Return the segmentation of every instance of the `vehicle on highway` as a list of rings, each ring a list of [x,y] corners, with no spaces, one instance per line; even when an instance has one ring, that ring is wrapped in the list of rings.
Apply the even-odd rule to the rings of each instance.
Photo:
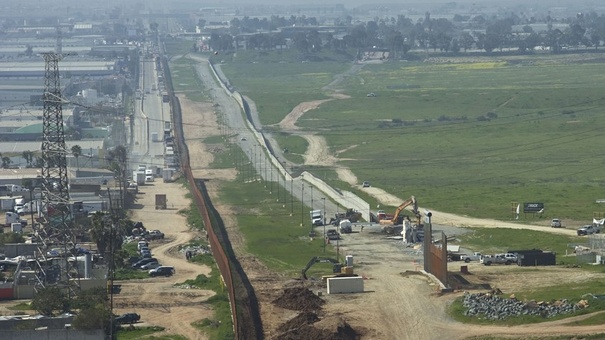
[[[592,225],[585,225],[578,229],[577,230],[577,235],[580,236],[588,235],[592,234],[596,234],[600,233],[600,227],[596,225],[590,224]]]
[[[132,324],[138,322],[140,319],[140,315],[136,313],[126,313],[119,316],[115,317],[114,321],[118,324]]]
[[[556,219],[552,219],[551,223],[551,227],[554,228],[558,228],[562,227],[562,221],[560,219],[554,218]]]
[[[158,276],[167,276],[165,277],[172,276],[175,272],[175,271],[174,267],[170,266],[159,266],[159,267],[149,270],[149,276],[153,277]]]

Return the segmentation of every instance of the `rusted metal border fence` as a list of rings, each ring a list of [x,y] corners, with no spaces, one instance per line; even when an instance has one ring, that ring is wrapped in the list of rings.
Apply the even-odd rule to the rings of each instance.
[[[445,287],[449,287],[447,265],[447,238],[445,233],[441,232],[441,241],[438,246],[432,242],[432,225],[429,223],[424,225],[424,270],[429,273],[433,274]]]
[[[263,329],[257,300],[254,291],[241,266],[237,260],[229,242],[227,234],[220,216],[211,203],[203,181],[194,179],[190,166],[188,149],[184,139],[180,102],[173,92],[172,82],[167,61],[163,59],[165,74],[166,87],[169,91],[173,128],[183,173],[187,179],[197,207],[202,216],[209,243],[214,257],[228,292],[232,314],[235,339],[263,339]]]

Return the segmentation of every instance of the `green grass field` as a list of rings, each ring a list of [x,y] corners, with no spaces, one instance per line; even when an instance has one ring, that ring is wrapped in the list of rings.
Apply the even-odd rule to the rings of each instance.
[[[544,202],[547,207],[543,219],[557,218],[590,221],[594,212],[605,211],[595,200],[603,198],[601,168],[599,135],[605,124],[600,114],[605,102],[599,86],[605,78],[605,63],[569,63],[529,57],[522,61],[435,65],[418,63],[391,63],[380,65],[366,65],[357,75],[346,78],[340,87],[352,98],[331,101],[314,110],[307,112],[298,125],[327,137],[331,150],[347,150],[339,155],[359,178],[373,183],[404,199],[414,194],[422,206],[469,216],[511,219],[511,202]],[[326,97],[320,89],[331,81],[332,77],[351,66],[331,63],[281,64],[240,62],[234,61],[221,66],[234,85],[244,94],[255,100],[264,124],[277,122],[299,102]],[[521,219],[536,220],[534,215],[523,215]],[[365,97],[368,92],[375,92],[378,97]]]
[[[547,210],[542,219],[555,217],[589,220],[593,212],[603,210],[594,202],[601,194],[600,162],[597,158],[599,147],[595,130],[602,124],[598,118],[599,106],[605,102],[596,89],[596,83],[602,80],[598,69],[605,67],[595,64],[593,71],[581,64],[561,64],[559,69],[538,62],[531,64],[482,63],[474,65],[435,65],[413,64],[367,65],[359,75],[346,79],[343,86],[351,98],[331,101],[316,110],[307,112],[302,125],[327,137],[331,150],[349,149],[341,155],[358,177],[404,198],[415,194],[422,206],[472,216],[511,219],[511,201],[525,202],[534,201],[545,202]],[[241,150],[227,146],[216,154],[213,167],[222,168],[238,162],[239,176],[236,181],[222,183],[219,201],[230,205],[246,242],[246,250],[277,272],[296,277],[310,258],[322,254],[322,240],[308,238],[309,226],[301,227],[307,220],[308,208],[286,196],[286,206],[276,201],[277,195],[265,183],[254,181],[249,167],[241,163]],[[320,88],[328,83],[333,75],[349,67],[332,63],[297,63],[291,70],[278,63],[255,63],[242,57],[227,60],[223,68],[234,85],[257,103],[264,124],[276,123],[300,101],[326,98]],[[461,245],[487,252],[534,247],[564,253],[568,243],[578,242],[577,238],[526,231],[477,230],[462,237]],[[544,291],[515,292],[526,298],[545,299],[566,297],[577,299],[577,292],[601,286],[599,282],[588,282],[577,287],[566,285],[553,286]],[[346,184],[338,179],[332,167],[305,168],[331,184],[344,189]],[[298,137],[279,135],[278,140],[296,153],[303,153],[307,145]],[[330,274],[330,267],[314,266],[309,275]],[[521,214],[522,220],[539,221],[537,216]],[[377,93],[377,97],[365,97],[368,92]],[[377,202],[362,194],[372,205]],[[506,324],[516,324],[524,321],[512,320]],[[220,139],[212,138],[213,143],[220,143]],[[602,320],[597,317],[588,323]],[[595,309],[603,309],[597,302]]]

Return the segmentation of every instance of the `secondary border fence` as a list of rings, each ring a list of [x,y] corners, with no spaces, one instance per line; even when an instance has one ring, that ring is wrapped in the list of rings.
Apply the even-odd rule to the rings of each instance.
[[[187,179],[196,205],[202,217],[210,246],[229,296],[235,337],[237,339],[264,339],[263,330],[258,302],[253,288],[235,254],[231,246],[223,221],[211,202],[203,180],[195,179],[192,174],[187,146],[184,138],[181,109],[179,100],[174,94],[167,60],[163,59],[165,74],[166,87],[169,91],[173,128],[183,173]]]

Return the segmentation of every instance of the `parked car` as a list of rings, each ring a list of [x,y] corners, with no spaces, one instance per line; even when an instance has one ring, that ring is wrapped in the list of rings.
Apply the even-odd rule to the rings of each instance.
[[[472,261],[480,261],[482,254],[479,252],[475,252],[471,255],[464,254],[459,256],[460,261],[465,261],[463,262],[468,263]]]
[[[149,232],[148,237],[153,240],[154,239],[164,239],[164,233],[163,233],[159,230],[153,230]]]
[[[551,227],[555,228],[559,228],[562,227],[562,223],[560,219],[555,219],[557,218],[553,219],[552,219],[551,223]]]
[[[139,250],[144,247],[148,247],[148,242],[146,241],[139,241],[137,245],[137,247]]]
[[[509,265],[513,263],[517,263],[518,259],[516,255],[511,253],[500,253],[502,254],[488,255],[481,256],[480,263],[485,265],[488,266],[492,264],[502,264]]]
[[[144,258],[132,264],[132,268],[140,268],[140,266],[153,262],[157,262],[159,261],[155,258]]]
[[[600,229],[598,226],[594,225],[590,224],[592,225],[585,225],[578,229],[577,231],[577,235],[580,236],[592,234],[600,233]]]
[[[160,276],[172,276],[175,272],[175,271],[174,267],[170,266],[160,266],[156,268],[149,270],[149,274],[151,277]]]
[[[140,269],[145,270],[149,270],[154,269],[161,266],[162,265],[158,262],[150,262],[150,263],[140,266]]]
[[[119,316],[115,317],[114,321],[118,324],[132,324],[138,322],[140,319],[140,315],[136,313],[126,313]]]

